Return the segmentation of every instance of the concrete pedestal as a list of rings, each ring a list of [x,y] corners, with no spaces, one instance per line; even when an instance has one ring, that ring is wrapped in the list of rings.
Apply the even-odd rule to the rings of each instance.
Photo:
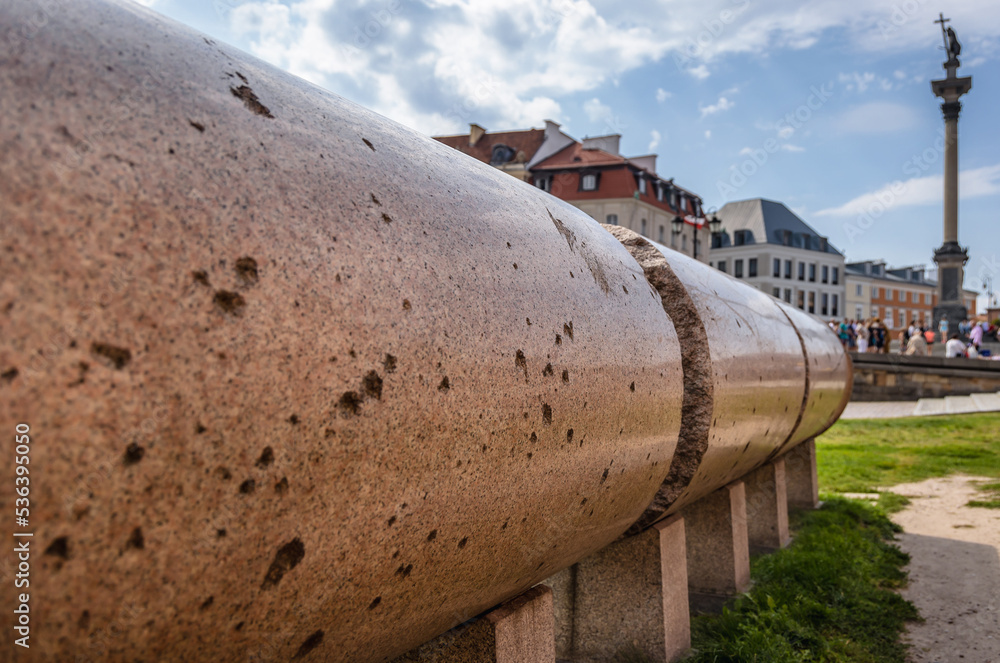
[[[788,524],[788,505],[786,489],[786,472],[784,459],[780,458],[757,469],[745,477],[746,493],[747,526],[749,549],[753,554],[768,553],[786,546],[790,539]]]
[[[457,627],[395,659],[394,663],[554,663],[555,649],[552,589],[543,585],[537,585],[511,600],[477,618],[474,622]]]
[[[817,473],[815,439],[809,439],[798,445],[781,457],[785,462],[786,491],[789,508],[808,509],[816,508],[818,504],[818,480]]]
[[[741,481],[736,481],[691,504],[682,511],[686,524],[688,581],[690,606],[694,611],[717,611],[728,597],[746,591],[750,585],[749,555],[745,484]]]
[[[622,654],[641,652],[650,662],[663,663],[678,660],[690,647],[690,619],[687,595],[687,570],[685,548],[685,520],[679,516],[673,516],[632,537],[621,540],[585,559],[576,566],[572,649],[566,653],[572,661],[605,661]]]

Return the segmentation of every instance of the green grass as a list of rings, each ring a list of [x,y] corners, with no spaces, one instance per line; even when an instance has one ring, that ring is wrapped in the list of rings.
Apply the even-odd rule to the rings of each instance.
[[[1000,478],[1000,413],[875,420],[840,420],[817,440],[817,463],[821,490],[834,492],[872,492],[881,487],[961,473]]]
[[[902,570],[910,558],[890,542],[898,528],[878,509],[858,501],[830,498],[821,509],[798,515],[795,524],[797,535],[791,548],[755,558],[752,565],[753,589],[718,616],[699,616],[692,620],[693,663],[842,663],[863,661],[869,663],[904,663],[906,649],[898,640],[906,621],[918,619],[916,608],[892,590],[905,583],[906,573]]]

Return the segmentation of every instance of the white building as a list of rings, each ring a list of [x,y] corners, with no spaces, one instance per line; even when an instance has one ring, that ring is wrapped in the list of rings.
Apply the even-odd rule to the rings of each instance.
[[[713,236],[710,265],[745,281],[761,290],[822,319],[850,317],[854,312],[845,310],[845,260],[843,255],[823,237],[781,203],[758,198],[728,203],[717,214],[724,229]]]

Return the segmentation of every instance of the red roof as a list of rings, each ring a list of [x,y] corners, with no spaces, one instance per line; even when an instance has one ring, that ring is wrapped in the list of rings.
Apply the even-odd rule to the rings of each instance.
[[[445,136],[437,136],[433,138],[476,159],[486,163],[490,163],[494,145],[503,144],[513,149],[515,153],[523,152],[525,157],[523,162],[527,163],[537,151],[543,142],[545,132],[541,129],[531,129],[527,130],[485,133],[477,142],[475,146],[469,146],[469,134]]]
[[[574,142],[563,149],[534,166],[532,170],[550,170],[572,168],[604,166],[609,165],[623,165],[627,162],[624,157],[610,153],[600,149],[583,149],[582,143]]]

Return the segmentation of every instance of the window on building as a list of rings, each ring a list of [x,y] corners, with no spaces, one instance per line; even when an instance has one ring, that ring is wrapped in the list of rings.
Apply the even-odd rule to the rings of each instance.
[[[618,216],[615,214],[608,214],[606,217],[606,225],[618,225]]]
[[[911,291],[910,294],[910,302],[912,303],[916,303],[917,299],[917,293]]]
[[[861,320],[863,316],[863,306],[861,305],[856,305],[855,314],[855,319],[857,320]]]
[[[734,245],[739,246],[752,243],[752,239],[753,239],[751,231],[743,229],[745,230],[736,230],[734,233]]]
[[[725,260],[720,260],[718,263],[718,268],[720,272],[726,273],[727,269],[727,264]]]
[[[657,200],[662,201],[664,200],[664,188],[662,185],[656,187],[656,194]]]
[[[773,274],[772,274],[774,278],[780,278],[781,272],[781,262],[779,258],[774,258],[773,261]]]
[[[735,259],[734,262],[734,276],[737,278],[743,278],[743,259]]]
[[[784,278],[788,279],[792,279],[792,260],[786,260],[784,264],[785,264],[784,274]]]
[[[793,234],[791,230],[782,230],[781,235],[782,245],[787,246],[792,246],[793,242]]]
[[[797,301],[797,305],[800,310],[805,310],[805,292],[800,290],[798,293]]]
[[[838,294],[833,294],[832,297],[831,315],[834,317],[839,317],[839,299]]]
[[[805,263],[799,262],[798,265],[798,281],[805,281]]]
[[[827,265],[823,265],[821,271],[821,282],[825,284],[828,283],[829,269]]]
[[[858,296],[862,296],[863,287],[862,284],[857,284],[856,287],[856,295]],[[860,317],[860,316],[861,315],[857,316]]]
[[[839,285],[839,267],[834,266],[832,269],[832,277],[831,281],[833,285]]]
[[[661,224],[658,229],[658,241],[661,243],[665,242],[664,241],[664,226]]]
[[[749,258],[748,261],[748,278],[752,278],[757,276],[758,270],[758,258]]]
[[[887,289],[887,300],[892,301],[895,297],[897,291],[891,289]]]
[[[591,173],[582,175],[581,180],[581,190],[586,191],[592,191],[597,190],[598,187],[597,182],[598,178],[596,174]]]
[[[641,219],[640,226],[640,233],[644,236],[646,235],[647,231],[647,220],[645,219]]]
[[[874,298],[877,296],[877,289],[875,285],[871,286],[871,297]]]
[[[870,312],[870,317],[874,318],[878,316],[878,308],[874,306],[872,306]]]
[[[544,191],[549,192],[551,191],[551,176],[537,176],[534,181],[536,187]]]
[[[808,312],[815,315],[816,303],[816,295],[815,291],[810,291],[808,294]]]
[[[821,293],[821,315],[825,316],[828,315],[828,311],[829,297],[827,293]]]
[[[647,190],[647,181],[645,177],[639,175],[638,180],[638,187],[640,194],[646,194]]]
[[[780,298],[781,294],[781,288],[779,287],[773,287],[772,290],[772,295],[776,298]]]
[[[785,288],[784,291],[784,296],[783,298],[785,302],[790,304],[791,302],[792,294],[792,290],[789,288]]]
[[[816,282],[816,267],[817,267],[816,263],[810,263],[809,266],[809,282]]]

